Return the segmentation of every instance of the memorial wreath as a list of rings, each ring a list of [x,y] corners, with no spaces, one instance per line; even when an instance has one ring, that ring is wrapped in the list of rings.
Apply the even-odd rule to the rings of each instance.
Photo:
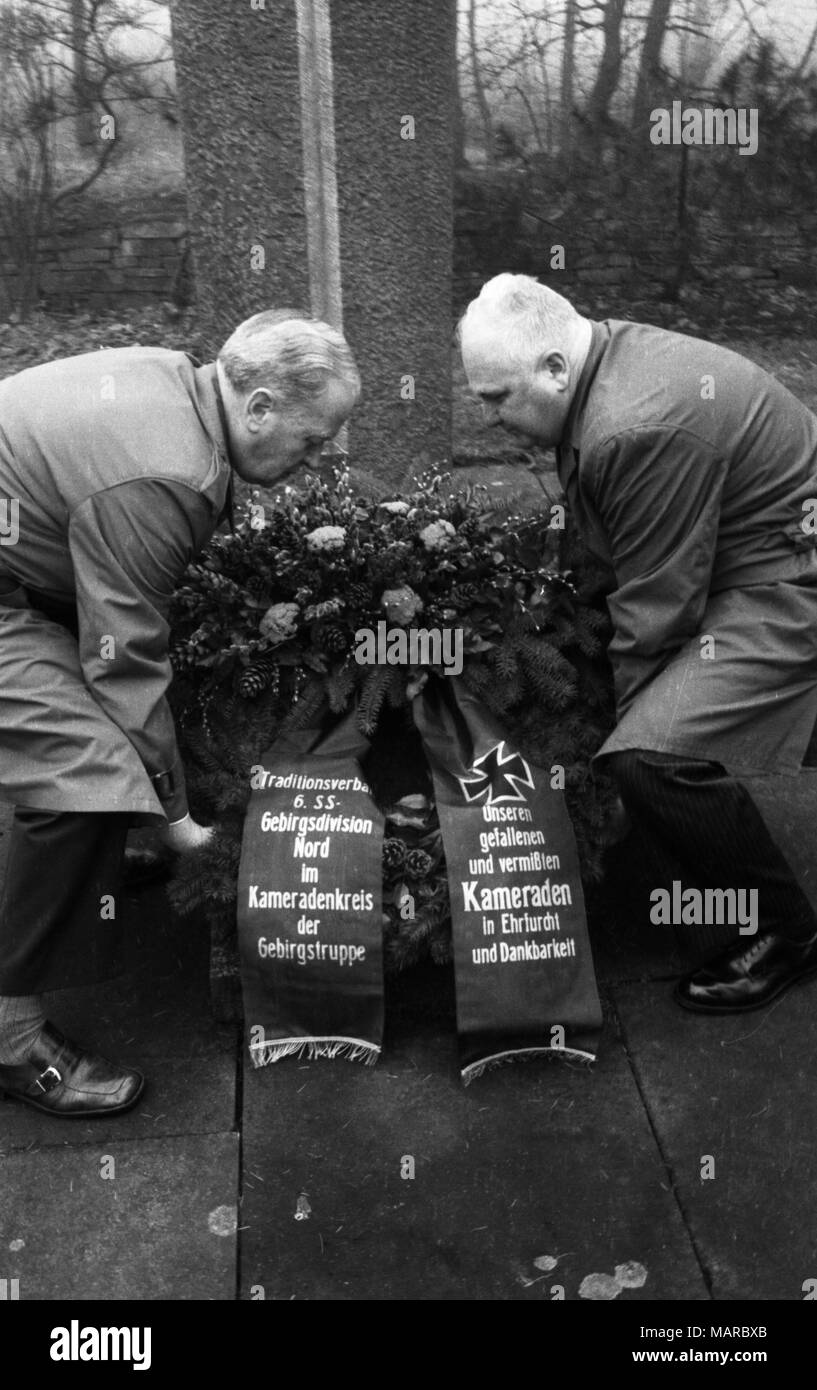
[[[598,878],[604,827],[613,797],[606,779],[591,776],[588,763],[612,723],[612,686],[603,653],[607,612],[584,594],[582,575],[560,567],[559,508],[523,516],[499,512],[481,487],[450,495],[441,474],[426,474],[407,494],[378,502],[359,495],[345,469],[328,482],[314,477],[273,504],[248,503],[230,535],[219,533],[186,575],[170,611],[174,676],[171,697],[196,816],[214,821],[218,832],[207,850],[180,862],[169,892],[179,912],[201,908],[226,931],[234,923],[242,831],[255,766],[277,737],[351,712],[371,748],[365,772],[386,820],[382,851],[384,960],[387,971],[402,968],[429,954],[439,963],[452,957],[448,881],[432,782],[411,717],[411,699],[420,672],[451,674],[451,652],[459,653],[461,684],[503,725],[521,750],[565,789],[585,882]]]

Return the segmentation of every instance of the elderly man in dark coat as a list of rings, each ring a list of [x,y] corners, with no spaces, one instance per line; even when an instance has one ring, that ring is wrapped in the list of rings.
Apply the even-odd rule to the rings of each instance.
[[[817,418],[777,381],[745,358],[704,341],[635,323],[585,320],[565,298],[528,277],[502,274],[484,286],[459,325],[468,381],[485,403],[488,419],[522,438],[556,448],[559,477],[585,543],[614,575],[608,604],[615,631],[611,645],[618,723],[597,756],[608,764],[630,816],[692,882],[757,894],[756,935],[738,941],[676,986],[679,1004],[701,1012],[734,1012],[761,1007],[796,981],[817,973],[817,919],[740,778],[756,773],[798,773],[817,718]]]
[[[97,352],[36,367],[0,383],[0,792],[16,806],[0,913],[0,1092],[56,1115],[108,1114],[131,1106],[144,1088],[141,1075],[82,1052],[45,1019],[39,997],[43,992],[102,979],[116,970],[116,922],[103,908],[116,884],[131,816],[153,816],[171,850],[182,854],[206,843],[211,831],[191,820],[166,691],[171,676],[166,613],[175,585],[230,509],[232,468],[244,480],[268,486],[304,463],[314,465],[326,441],[334,436],[358,399],[360,381],[349,347],[335,329],[286,311],[269,311],[241,323],[213,364],[198,366],[182,352],[137,347]]]

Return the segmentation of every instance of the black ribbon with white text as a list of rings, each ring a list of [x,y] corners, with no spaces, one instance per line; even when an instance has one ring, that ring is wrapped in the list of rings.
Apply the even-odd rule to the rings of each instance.
[[[368,747],[351,714],[327,733],[304,729],[280,737],[253,771],[251,798],[245,822],[238,886],[238,929],[245,1019],[252,1062],[258,1067],[290,1054],[337,1057],[374,1063],[380,1054],[383,1024],[382,905],[382,856],[383,818],[362,775],[359,760]]]
[[[454,677],[431,680],[414,703],[414,716],[431,768],[449,878],[462,1077],[466,1083],[494,1063],[548,1052],[592,1062],[595,1057],[602,1019],[588,935],[575,837],[562,790],[552,787],[548,773],[525,759],[482,704]]]

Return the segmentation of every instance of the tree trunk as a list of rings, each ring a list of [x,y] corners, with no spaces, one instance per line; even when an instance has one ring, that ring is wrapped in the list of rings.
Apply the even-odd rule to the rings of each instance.
[[[470,0],[468,11],[468,29],[471,63],[475,94],[483,128],[487,161],[492,166],[495,162],[495,154],[493,125],[481,73],[476,34],[476,10],[477,0]]]
[[[565,29],[562,59],[561,82],[561,99],[560,144],[562,156],[569,158],[572,139],[572,116],[574,100],[574,81],[575,39],[577,4],[575,0],[567,0],[565,12]]]
[[[97,131],[88,75],[88,53],[89,35],[85,0],[71,0],[71,39],[73,62],[73,73],[72,84],[75,109],[74,125],[77,142],[81,147],[87,147],[95,142]]]
[[[455,169],[461,169],[469,167],[466,152],[466,131],[458,55],[455,48],[453,56],[453,75],[452,80],[454,93],[453,106],[453,160]]]
[[[594,129],[604,126],[608,119],[610,103],[618,85],[622,60],[621,39],[621,27],[624,16],[626,0],[607,0],[604,11],[603,27],[604,47],[596,80],[588,104],[588,117]]]
[[[638,131],[646,124],[652,103],[652,96],[658,79],[661,51],[673,0],[653,0],[648,19],[642,48],[633,109],[633,128]]]
[[[688,0],[687,12],[684,17],[686,26],[680,37],[677,62],[677,69],[682,89],[688,97],[706,89],[708,74],[716,60],[719,49],[711,35],[712,17],[708,0]]]

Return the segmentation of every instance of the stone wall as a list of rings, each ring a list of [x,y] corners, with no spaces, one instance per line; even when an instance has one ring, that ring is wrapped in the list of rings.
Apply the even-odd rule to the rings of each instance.
[[[636,221],[602,207],[589,207],[581,222],[563,216],[554,200],[530,182],[520,169],[509,168],[496,170],[471,170],[458,174],[455,212],[454,291],[458,311],[477,292],[482,282],[503,270],[532,274],[573,296],[604,290],[604,286],[631,288],[644,298],[671,297],[681,255],[679,240],[664,207],[641,208]],[[726,225],[713,214],[699,214],[689,248],[692,269],[687,281],[707,283],[716,277],[767,284],[813,285],[817,276],[817,213],[810,217],[791,214],[756,223],[742,221],[738,226]],[[559,266],[559,248],[564,248],[564,264]]]
[[[75,307],[103,308],[132,305],[139,306],[157,299],[185,303],[191,292],[187,261],[187,222],[184,206],[160,213],[135,215],[114,223],[101,217],[97,225],[85,223],[63,228],[43,240],[38,278],[41,301],[48,307],[63,309]],[[0,275],[12,278],[17,272],[6,245],[0,240]]]
[[[677,240],[661,222],[639,227],[637,246],[610,233],[609,220],[592,215],[580,228],[566,223],[541,195],[531,195],[521,175],[505,171],[492,175],[474,172],[459,176],[455,208],[454,299],[458,313],[489,276],[505,269],[533,274],[575,295],[577,290],[635,286],[643,295],[659,297],[671,283],[678,256]],[[194,295],[185,204],[182,200],[173,208],[112,220],[97,213],[80,226],[67,227],[44,241],[39,282],[43,303],[53,308],[137,306],[154,300],[188,303]],[[810,286],[817,280],[817,212],[811,218],[779,216],[775,221],[724,228],[710,215],[699,219],[698,247],[693,252],[694,275],[724,274],[737,280]],[[551,247],[565,246],[565,267],[557,271],[551,267]],[[0,239],[0,274],[15,273]]]

